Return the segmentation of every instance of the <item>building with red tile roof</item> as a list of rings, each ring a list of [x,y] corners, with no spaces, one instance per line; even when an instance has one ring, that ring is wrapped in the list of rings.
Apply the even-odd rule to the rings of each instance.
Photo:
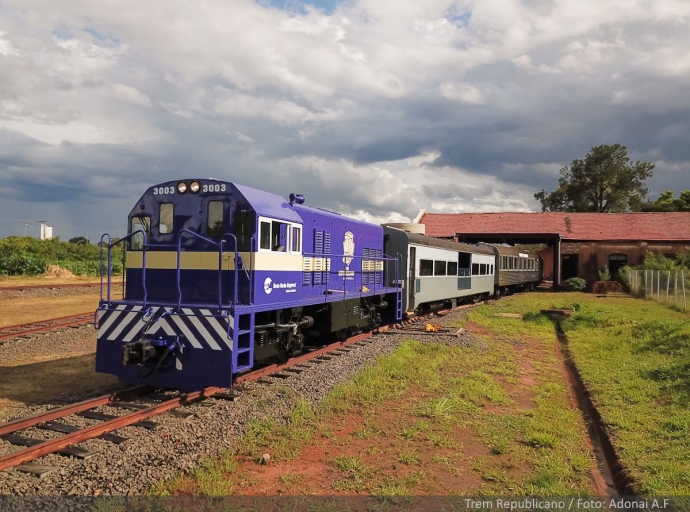
[[[690,249],[690,212],[646,213],[571,213],[551,212],[543,213],[521,212],[486,213],[460,213],[454,214],[421,212],[415,221],[425,225],[426,235],[473,243],[479,242],[521,244],[545,243],[549,246],[541,252],[544,262],[545,277],[553,277],[556,285],[570,277],[583,277],[591,284],[598,279],[598,271],[608,266],[614,276],[621,266],[642,264],[647,250],[671,256]]]

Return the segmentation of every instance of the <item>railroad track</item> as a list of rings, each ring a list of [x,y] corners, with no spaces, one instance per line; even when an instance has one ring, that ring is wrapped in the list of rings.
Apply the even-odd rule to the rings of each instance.
[[[62,328],[72,327],[86,325],[93,322],[94,318],[94,311],[73,315],[49,319],[31,323],[0,327],[0,341],[54,330]]]
[[[0,286],[0,292],[5,291],[25,291],[37,289],[58,289],[65,288],[88,287],[99,287],[101,283],[68,283],[66,284],[56,284],[34,285],[30,285],[4,286]],[[111,286],[122,286],[122,282],[112,282]]]
[[[20,471],[40,475],[50,472],[52,468],[31,462],[43,456],[54,453],[84,459],[94,454],[76,445],[96,437],[118,444],[128,439],[112,433],[119,429],[131,425],[152,429],[157,425],[148,419],[183,407],[210,397],[233,400],[238,396],[237,392],[223,388],[210,387],[200,391],[172,396],[162,395],[155,389],[143,385],[112,394],[102,396],[0,424],[0,439],[23,448],[0,457],[0,471],[13,467]],[[283,364],[264,367],[238,377],[234,384],[257,381],[267,376],[287,378],[291,374],[306,371],[309,366],[300,367],[304,362],[322,363],[355,349],[351,345],[367,345],[374,333],[365,333],[294,358]],[[35,427],[65,434],[57,438],[45,440],[22,436],[21,431]],[[101,421],[96,424],[83,428],[68,424],[68,418],[73,415]],[[94,410],[102,406],[123,409],[130,412],[120,415],[106,414]],[[151,405],[136,403],[127,400],[160,401]]]

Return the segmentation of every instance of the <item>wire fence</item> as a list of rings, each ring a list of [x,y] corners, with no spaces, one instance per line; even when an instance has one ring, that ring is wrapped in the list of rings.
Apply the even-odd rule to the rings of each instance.
[[[628,281],[631,293],[638,297],[650,299],[672,304],[687,311],[687,294],[686,289],[690,287],[690,283],[686,283],[686,279],[690,280],[690,273],[682,270],[633,270],[629,272]]]

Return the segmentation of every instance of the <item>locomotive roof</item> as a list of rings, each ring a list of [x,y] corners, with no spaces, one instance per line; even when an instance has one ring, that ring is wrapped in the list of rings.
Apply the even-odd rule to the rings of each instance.
[[[405,232],[408,237],[409,243],[415,243],[428,246],[442,248],[464,252],[468,252],[482,254],[489,254],[494,255],[495,253],[493,249],[476,245],[460,243],[454,241],[441,239],[420,234]],[[392,230],[397,228],[388,228]]]
[[[281,196],[242,185],[236,184],[230,184],[235,186],[239,192],[243,195],[257,213],[259,215],[302,224],[302,219],[288,202]]]

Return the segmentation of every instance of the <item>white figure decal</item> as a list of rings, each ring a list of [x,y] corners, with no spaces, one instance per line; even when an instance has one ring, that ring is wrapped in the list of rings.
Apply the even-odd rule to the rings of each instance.
[[[346,231],[344,236],[343,247],[343,255],[344,253],[343,262],[346,267],[346,271],[349,271],[349,266],[353,259],[355,247],[354,236],[352,232]]]
[[[270,294],[272,291],[272,281],[270,277],[267,277],[264,282],[264,290],[266,294]]]

